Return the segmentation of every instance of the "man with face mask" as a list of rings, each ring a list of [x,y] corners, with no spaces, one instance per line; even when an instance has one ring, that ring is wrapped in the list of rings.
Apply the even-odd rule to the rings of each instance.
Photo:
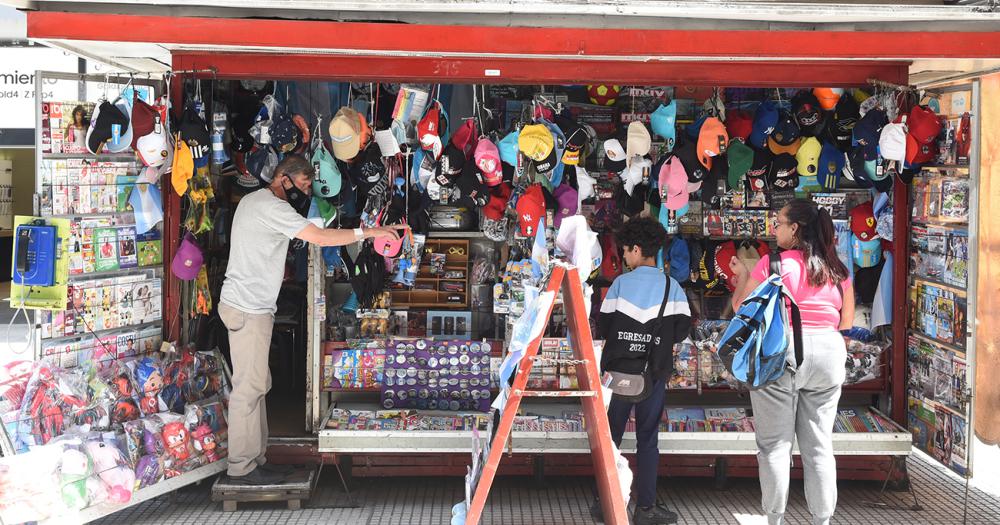
[[[228,264],[220,298],[219,314],[228,330],[233,368],[233,388],[230,398],[228,475],[233,484],[262,485],[280,483],[288,470],[267,464],[265,456],[268,436],[265,396],[271,385],[268,357],[277,299],[282,283],[289,240],[295,238],[322,246],[340,246],[378,237],[397,239],[407,226],[398,225],[375,228],[322,229],[303,217],[310,206],[311,181],[315,174],[312,163],[300,155],[287,155],[276,167],[269,187],[255,191],[242,198],[234,215]]]

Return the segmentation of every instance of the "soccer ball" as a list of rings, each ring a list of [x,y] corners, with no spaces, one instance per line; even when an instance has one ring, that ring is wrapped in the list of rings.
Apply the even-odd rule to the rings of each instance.
[[[587,90],[590,102],[594,104],[604,106],[610,106],[614,105],[622,87],[615,85],[587,85]]]

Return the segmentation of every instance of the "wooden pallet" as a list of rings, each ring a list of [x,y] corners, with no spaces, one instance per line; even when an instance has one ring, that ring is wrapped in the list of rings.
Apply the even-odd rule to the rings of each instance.
[[[316,471],[312,469],[303,469],[287,475],[285,482],[280,484],[252,486],[230,484],[227,476],[220,476],[213,485],[212,492],[212,501],[221,501],[223,505],[223,511],[230,512],[236,511],[238,502],[287,501],[288,510],[301,510],[302,502],[310,498],[316,475]]]

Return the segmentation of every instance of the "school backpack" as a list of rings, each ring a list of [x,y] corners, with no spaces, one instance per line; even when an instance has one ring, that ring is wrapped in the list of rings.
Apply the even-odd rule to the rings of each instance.
[[[740,306],[718,343],[718,354],[734,379],[751,390],[760,389],[778,380],[784,373],[790,336],[794,343],[795,367],[802,363],[802,342],[801,319],[798,307],[783,285],[780,269],[780,255],[773,249],[770,254],[770,276],[753,290]],[[791,323],[789,323],[786,307],[786,299],[791,308]]]

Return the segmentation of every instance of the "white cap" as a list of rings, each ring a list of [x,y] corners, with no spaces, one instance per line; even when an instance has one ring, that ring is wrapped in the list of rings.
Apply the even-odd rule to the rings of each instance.
[[[162,165],[170,155],[167,138],[164,134],[152,132],[138,139],[136,143],[136,153],[145,166],[157,167]]]
[[[905,122],[886,124],[882,129],[879,141],[879,152],[882,158],[893,161],[904,162],[906,155],[906,138],[907,130]]]

